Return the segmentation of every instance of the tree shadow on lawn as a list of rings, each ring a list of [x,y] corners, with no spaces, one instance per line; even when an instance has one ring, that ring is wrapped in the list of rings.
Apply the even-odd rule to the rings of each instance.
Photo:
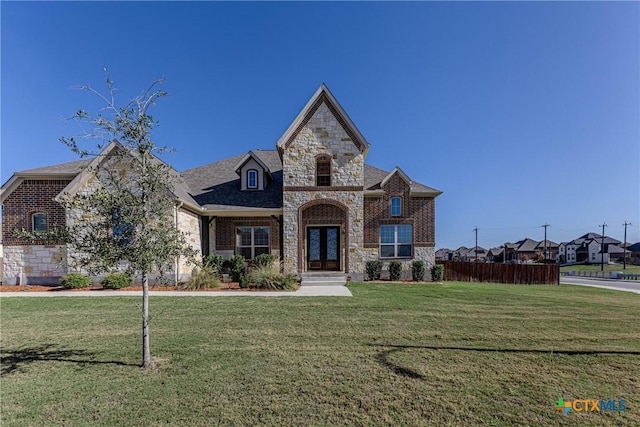
[[[374,343],[370,343],[369,346],[376,347],[391,347],[391,349],[380,351],[376,356],[376,360],[383,366],[395,373],[405,377],[421,380],[425,378],[420,374],[407,368],[397,365],[388,358],[394,353],[410,349],[443,350],[507,353],[533,353],[552,354],[575,355],[631,355],[640,356],[640,351],[624,350],[564,350],[550,349],[552,350],[536,349],[500,348],[485,348],[454,346],[413,345],[397,345]]]
[[[120,366],[140,366],[118,361],[106,361],[94,360],[95,354],[85,350],[73,350],[57,349],[54,344],[45,344],[41,346],[13,349],[2,349],[0,355],[0,375],[4,376],[16,371],[21,371],[26,366],[32,363],[42,361],[51,361],[76,363],[82,365],[96,365],[108,364]]]

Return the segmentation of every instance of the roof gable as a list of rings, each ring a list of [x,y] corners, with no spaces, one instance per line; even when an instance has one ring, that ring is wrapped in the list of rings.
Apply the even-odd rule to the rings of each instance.
[[[400,178],[404,180],[409,187],[411,187],[412,183],[411,179],[397,166],[380,182],[380,187],[384,187],[389,181],[393,176],[397,174]]]
[[[323,103],[325,104],[350,138],[356,147],[366,156],[370,145],[362,135],[324,83],[317,89],[317,90],[277,142],[276,145],[280,156],[290,146],[293,141]]]
[[[271,177],[271,172],[269,168],[253,151],[250,151],[242,157],[235,165],[232,169],[239,175],[243,166],[252,159]]]

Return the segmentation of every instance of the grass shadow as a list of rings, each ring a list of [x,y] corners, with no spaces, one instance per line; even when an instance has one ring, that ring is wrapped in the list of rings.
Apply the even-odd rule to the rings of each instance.
[[[16,371],[20,371],[25,367],[35,362],[46,361],[69,362],[84,365],[101,365],[108,364],[120,366],[139,366],[118,361],[106,361],[94,360],[94,353],[83,350],[77,350],[59,349],[53,344],[45,344],[40,346],[15,349],[2,349],[0,356],[0,375],[4,376]]]
[[[391,348],[378,352],[375,358],[381,365],[398,375],[410,378],[423,380],[424,378],[421,374],[396,364],[390,360],[390,356],[395,353],[411,349],[440,350],[471,351],[475,352],[510,353],[530,353],[576,355],[625,355],[640,356],[640,351],[626,350],[572,350],[550,349],[530,349],[508,348],[486,348],[455,346],[414,345],[397,345],[374,343],[370,343],[369,346]]]

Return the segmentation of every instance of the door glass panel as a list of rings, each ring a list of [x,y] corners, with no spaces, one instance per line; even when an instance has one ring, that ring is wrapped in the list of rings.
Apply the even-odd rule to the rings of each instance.
[[[333,228],[326,229],[327,237],[326,236],[327,242],[326,241],[327,248],[327,260],[334,261],[338,259],[338,236],[337,229]]]
[[[311,228],[309,231],[309,261],[320,261],[320,229],[315,228]]]

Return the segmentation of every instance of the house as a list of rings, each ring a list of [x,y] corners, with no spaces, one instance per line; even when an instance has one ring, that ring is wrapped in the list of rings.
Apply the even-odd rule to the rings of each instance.
[[[552,260],[556,259],[558,252],[559,244],[549,240],[543,240],[538,243],[535,249],[535,251],[543,254],[545,260]]]
[[[570,242],[563,242],[558,245],[558,250],[556,258],[558,262],[562,264],[585,263],[608,263],[612,261],[620,261],[626,252],[620,246],[622,242],[613,238],[595,233],[588,233]],[[604,251],[601,249],[604,244]]]
[[[274,150],[253,150],[228,159],[223,159],[177,174],[180,179],[174,190],[176,226],[190,236],[190,244],[203,255],[218,253],[227,258],[234,254],[243,254],[249,261],[264,252],[280,256],[286,270],[302,276],[310,272],[340,272],[357,280],[363,279],[366,260],[399,260],[408,266],[414,258],[424,260],[429,267],[435,263],[435,199],[442,192],[414,181],[399,167],[386,171],[364,163],[370,146],[324,83],[317,90],[277,142]],[[82,188],[89,164],[108,157],[107,151],[97,158],[78,161],[15,173],[2,187],[3,220],[2,225],[5,261],[4,283],[52,283],[69,270],[65,245],[58,242],[36,242],[15,236],[16,230],[46,231],[64,227],[70,216],[55,199],[60,193]],[[174,272],[176,282],[189,276],[190,270],[181,260],[176,260]],[[105,150],[118,148],[112,143]]]
[[[448,261],[453,260],[454,255],[454,251],[450,249],[446,248],[440,248],[442,249],[438,249],[435,253],[435,257],[436,261]]]
[[[487,254],[487,261],[492,262],[500,263],[504,262],[504,257],[505,251],[504,247],[499,247],[495,248],[490,248]]]

